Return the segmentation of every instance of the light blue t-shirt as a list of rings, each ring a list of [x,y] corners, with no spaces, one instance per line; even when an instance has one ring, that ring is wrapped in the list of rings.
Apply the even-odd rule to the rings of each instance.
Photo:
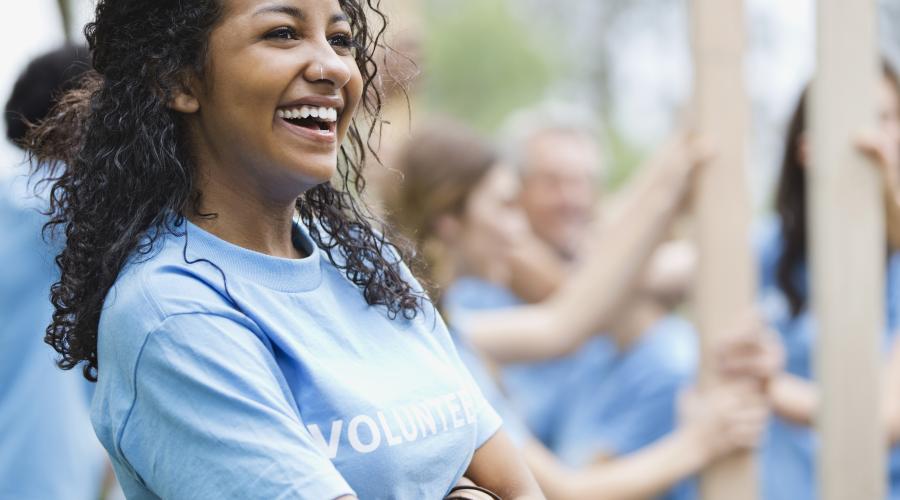
[[[442,498],[467,469],[474,452],[500,428],[500,421],[462,365],[444,325],[429,304],[413,320],[389,319],[384,309],[367,305],[360,290],[315,246],[303,227],[295,228],[295,244],[310,256],[302,259],[279,259],[232,245],[187,222],[177,231],[163,234],[153,255],[128,263],[107,296],[99,328],[99,377],[92,409],[94,427],[112,459],[124,491],[130,499],[298,498],[319,500],[354,494],[361,498]]]
[[[505,395],[490,372],[490,368],[482,357],[468,341],[465,337],[461,335],[451,327],[451,335],[460,357],[487,400],[502,419],[504,430],[516,446],[521,449],[532,437],[526,425],[519,415],[514,411]]]
[[[582,467],[594,462],[599,454],[619,457],[631,454],[649,446],[674,431],[677,425],[677,401],[680,391],[693,380],[698,362],[698,349],[696,335],[692,326],[680,317],[672,315],[657,321],[630,349],[617,351],[614,345],[610,344],[610,351],[602,363],[581,363],[581,372],[575,374],[568,406],[560,410],[565,415],[555,436],[556,452],[560,459],[571,466]],[[693,481],[685,480],[660,496],[666,500],[696,498]]]
[[[559,427],[560,408],[567,397],[567,391],[560,390],[570,384],[574,373],[579,370],[580,364],[602,362],[607,342],[603,337],[591,340],[575,353],[557,359],[533,363],[506,364],[500,371],[501,384],[505,390],[512,408],[525,422],[531,434],[550,449],[554,448],[553,438],[555,430]],[[522,301],[505,287],[468,275],[457,280],[445,291],[443,303],[452,321],[460,321],[463,329],[469,313],[481,310],[501,309],[521,305]]]
[[[783,251],[780,223],[775,216],[764,220],[755,230],[755,244],[757,251],[759,271],[760,297],[763,311],[772,327],[778,331],[785,347],[787,372],[805,379],[812,379],[812,359],[816,335],[813,318],[807,306],[796,317],[791,314],[787,299],[779,287],[776,279],[777,267]],[[763,481],[763,493],[765,500],[811,500],[816,498],[816,481],[815,458],[817,443],[814,433],[809,427],[795,425],[776,416],[772,419],[761,450],[761,465]],[[900,323],[897,316],[900,305],[900,255],[894,254],[889,258],[886,275],[886,318],[885,347],[889,346]],[[896,448],[890,453],[890,497],[900,499],[900,451]],[[801,294],[808,294],[807,269],[803,263],[792,274]]]
[[[582,365],[582,372],[575,375],[580,381],[572,395],[569,406],[562,410],[567,413],[563,425],[557,432],[557,454],[570,465],[580,466],[592,463],[600,453],[610,456],[627,455],[647,446],[673,431],[676,425],[677,398],[681,389],[693,379],[697,364],[697,343],[694,331],[688,322],[674,315],[659,320],[627,350],[618,351],[610,344],[612,351],[602,364]]]
[[[35,185],[19,174],[0,181],[0,353],[0,489],[0,499],[33,500],[57,499],[64,500],[94,500],[98,498],[105,464],[105,454],[92,432],[89,417],[89,385],[79,370],[63,371],[54,364],[55,352],[43,340],[45,330],[50,322],[53,309],[49,299],[51,284],[58,280],[58,271],[53,261],[58,247],[42,240],[42,227],[47,218],[39,212],[47,207],[45,200],[34,192]]]

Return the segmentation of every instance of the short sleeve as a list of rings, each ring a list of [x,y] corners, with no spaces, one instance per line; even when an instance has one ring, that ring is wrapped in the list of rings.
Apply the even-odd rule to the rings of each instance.
[[[271,353],[250,328],[233,319],[211,314],[183,314],[169,317],[147,337],[136,364],[134,403],[117,438],[118,452],[138,481],[162,498],[333,499],[354,492],[329,460],[316,446],[304,424]]]

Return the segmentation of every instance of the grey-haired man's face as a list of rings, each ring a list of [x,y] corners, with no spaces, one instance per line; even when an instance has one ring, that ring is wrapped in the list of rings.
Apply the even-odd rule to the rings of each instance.
[[[535,233],[564,257],[573,257],[593,217],[594,209],[599,194],[597,185],[600,162],[599,150],[596,143],[587,136],[560,131],[551,131],[536,135],[526,146],[521,201]]]

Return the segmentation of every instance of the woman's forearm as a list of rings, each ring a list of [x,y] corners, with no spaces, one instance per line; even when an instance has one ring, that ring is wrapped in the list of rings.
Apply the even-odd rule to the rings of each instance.
[[[544,360],[561,356],[574,351],[593,335],[607,329],[623,306],[632,297],[650,255],[664,237],[669,226],[676,216],[678,206],[683,200],[687,184],[687,174],[669,165],[663,165],[641,191],[637,192],[613,221],[604,227],[602,237],[597,238],[590,247],[592,251],[553,295],[543,303],[511,309],[482,312],[470,316],[465,327],[473,343],[493,359],[502,363]]]
[[[633,500],[653,498],[673,487],[679,482],[700,471],[708,463],[708,459],[687,432],[676,431],[644,449],[606,462],[589,465],[577,470],[568,469],[548,457],[533,445],[525,448],[525,457],[548,496],[552,500]]]
[[[819,395],[818,390],[814,384],[804,379],[783,372],[770,382],[769,393],[773,411],[782,418],[797,425],[812,426],[819,403]]]
[[[504,499],[527,500],[543,500],[545,497],[526,464],[520,456],[519,451],[502,428],[475,452],[465,476],[479,486],[489,489]]]

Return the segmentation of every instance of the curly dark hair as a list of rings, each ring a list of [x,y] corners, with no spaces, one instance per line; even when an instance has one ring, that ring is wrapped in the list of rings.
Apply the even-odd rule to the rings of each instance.
[[[43,178],[52,184],[45,233],[62,229],[67,243],[56,259],[62,275],[50,292],[55,311],[44,340],[59,353],[58,367],[70,370],[83,362],[84,377],[95,382],[98,368],[97,349],[98,324],[104,299],[129,257],[151,253],[158,236],[181,226],[187,211],[197,207],[200,198],[182,117],[166,105],[189,70],[202,75],[206,64],[209,36],[223,12],[218,0],[155,0],[151,2],[127,0],[98,0],[95,20],[84,29],[92,53],[93,69],[80,87],[64,96],[53,113],[30,134],[26,144]],[[367,303],[384,307],[389,318],[416,316],[422,297],[404,277],[400,258],[407,253],[387,240],[384,227],[359,200],[366,183],[361,173],[368,152],[378,158],[369,142],[380,123],[381,97],[373,86],[378,70],[373,57],[388,23],[377,0],[338,0],[352,27],[355,60],[363,76],[363,112],[370,122],[362,129],[354,119],[337,163],[341,186],[326,182],[303,193],[295,205],[313,240],[361,291]],[[377,16],[381,23],[374,29],[366,16]]]

